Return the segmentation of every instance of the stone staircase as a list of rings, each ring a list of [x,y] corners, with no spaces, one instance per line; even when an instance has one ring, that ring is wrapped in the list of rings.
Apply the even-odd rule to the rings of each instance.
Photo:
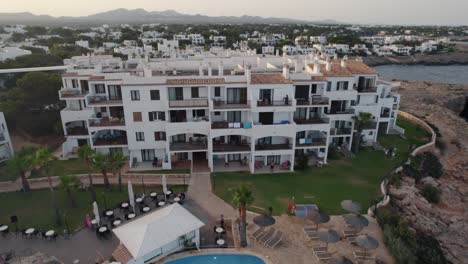
[[[348,146],[347,144],[343,144],[342,146],[338,148],[339,152],[346,158],[348,159],[356,157],[355,156],[355,154],[348,150]]]

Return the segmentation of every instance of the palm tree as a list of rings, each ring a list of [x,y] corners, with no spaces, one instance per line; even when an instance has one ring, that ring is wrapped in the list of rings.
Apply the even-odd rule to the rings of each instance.
[[[361,143],[361,136],[363,129],[367,126],[368,126],[372,119],[372,114],[367,112],[360,112],[358,116],[353,117],[355,121],[355,126],[357,131],[354,135],[354,152],[357,154],[359,152],[359,148]]]
[[[80,183],[80,180],[75,176],[64,175],[59,177],[60,181],[60,187],[61,189],[66,191],[69,198],[71,207],[73,208],[77,208],[77,204],[76,203],[75,198],[73,195],[73,190],[75,190]]]
[[[252,204],[253,200],[254,202],[254,197],[253,193],[247,185],[243,184],[235,189],[234,188],[233,198],[233,202],[238,209],[240,218],[240,232],[241,246],[243,247],[247,246],[246,231],[246,209],[248,205]]]
[[[108,188],[110,187],[110,183],[107,175],[108,171],[112,169],[111,164],[110,154],[96,153],[95,154],[92,161],[93,167],[101,172],[103,176],[104,182],[105,187]]]
[[[26,174],[29,171],[34,167],[34,153],[35,149],[31,147],[27,147],[21,149],[16,155],[7,162],[7,166],[10,173],[17,175],[19,174],[21,178],[23,191],[26,192],[30,191],[30,186]]]
[[[60,214],[56,199],[55,190],[54,190],[52,181],[50,173],[50,168],[52,161],[56,160],[56,158],[48,148],[40,148],[35,152],[34,163],[35,165],[40,167],[44,173],[45,173],[47,178],[48,178],[49,188],[51,192],[52,206],[54,208],[56,225],[59,226],[60,224]]]
[[[127,159],[124,155],[123,152],[119,151],[112,154],[111,153],[111,158],[110,156],[113,172],[114,175],[116,171],[118,174],[118,180],[119,190],[122,191],[122,183],[121,170],[124,166],[127,161]]]
[[[78,156],[81,160],[85,162],[87,168],[90,193],[91,191],[93,201],[97,201],[96,195],[93,184],[93,180],[91,174],[91,168],[93,156],[96,152],[88,145],[82,145],[78,150]]]

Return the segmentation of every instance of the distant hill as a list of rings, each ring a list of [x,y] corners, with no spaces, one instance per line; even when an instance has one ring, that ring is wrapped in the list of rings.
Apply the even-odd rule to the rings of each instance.
[[[244,15],[239,17],[235,16],[220,16],[216,17],[197,14],[195,15],[182,14],[173,10],[159,11],[147,11],[143,9],[134,9],[130,10],[121,8],[86,16],[76,17],[55,17],[47,15],[36,15],[28,12],[20,13],[0,13],[0,24],[19,24],[42,25],[95,25],[104,23],[113,24],[119,24],[126,23],[130,24],[153,23],[182,24],[217,24],[221,23],[228,24],[321,24],[341,24],[333,20],[311,21],[301,20],[297,19],[251,16]]]

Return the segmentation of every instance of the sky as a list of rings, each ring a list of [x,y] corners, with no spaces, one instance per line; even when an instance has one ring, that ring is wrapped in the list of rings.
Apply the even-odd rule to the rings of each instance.
[[[21,12],[30,12],[36,14],[46,14],[56,16],[83,16],[119,8],[125,8],[130,9],[141,8],[151,11],[161,11],[170,9],[187,14],[200,14],[213,16],[228,15],[238,16],[245,15],[255,15],[267,17],[283,17],[310,20],[334,19],[341,22],[371,24],[418,24],[441,25],[468,25],[468,0],[290,0],[284,1],[270,0],[143,0],[16,0],[0,0],[0,13]]]

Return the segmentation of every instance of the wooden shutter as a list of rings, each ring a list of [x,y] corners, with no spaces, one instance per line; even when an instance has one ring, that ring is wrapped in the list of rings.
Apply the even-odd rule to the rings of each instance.
[[[142,122],[142,113],[140,112],[133,112],[133,121],[136,122]]]

